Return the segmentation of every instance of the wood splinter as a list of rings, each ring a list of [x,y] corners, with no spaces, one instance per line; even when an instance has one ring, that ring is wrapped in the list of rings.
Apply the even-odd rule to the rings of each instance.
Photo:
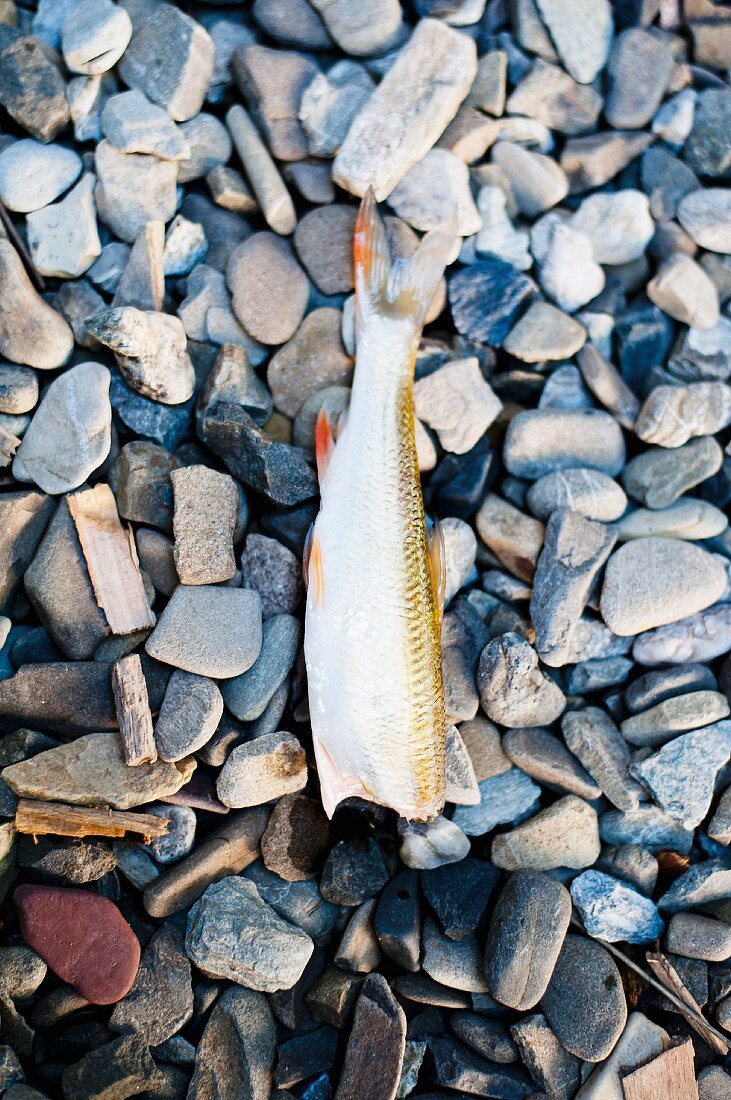
[[[124,635],[154,626],[156,621],[147,599],[131,532],[124,529],[120,521],[114,496],[108,485],[101,483],[91,489],[67,495],[67,501],[79,538],[97,603],[104,612],[113,634]]]
[[[168,833],[169,819],[149,814],[69,805],[63,803],[20,799],[15,816],[15,827],[19,833],[39,836],[47,834],[74,837],[99,836],[120,838],[130,833],[143,838],[145,844]]]
[[[155,762],[158,757],[146,684],[139,655],[132,654],[115,661],[112,671],[112,685],[122,750],[126,765],[133,766]]]
[[[682,1043],[670,1048],[648,1063],[621,1078],[625,1100],[694,1100],[698,1100],[698,1091],[694,1069],[694,1051],[692,1041],[688,1039]]]

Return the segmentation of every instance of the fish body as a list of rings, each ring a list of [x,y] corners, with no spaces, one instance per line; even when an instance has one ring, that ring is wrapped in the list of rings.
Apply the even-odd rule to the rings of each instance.
[[[415,444],[412,389],[414,361],[424,316],[455,236],[450,228],[429,235],[411,260],[391,262],[384,231],[371,194],[363,202],[356,229],[357,352],[353,388],[346,418],[335,443],[325,417],[317,424],[317,451],[322,505],[314,525],[306,571],[308,578],[305,637],[310,713],[323,803],[330,816],[341,799],[356,795],[392,808],[408,819],[429,820],[442,811],[445,787],[445,718],[440,639],[441,623],[439,538],[431,538],[426,527]]]

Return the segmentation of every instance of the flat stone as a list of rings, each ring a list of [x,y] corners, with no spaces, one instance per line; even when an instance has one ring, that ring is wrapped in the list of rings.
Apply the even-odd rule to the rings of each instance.
[[[242,721],[251,722],[261,717],[294,665],[300,644],[301,628],[299,621],[289,614],[274,614],[263,621],[261,650],[255,662],[247,672],[227,682],[224,686],[224,700],[230,712]]]
[[[534,218],[562,201],[568,193],[568,181],[562,168],[551,158],[508,141],[500,141],[492,148],[492,162],[500,167],[510,182],[519,212],[530,218]]]
[[[618,128],[639,129],[648,123],[660,105],[671,79],[675,63],[670,49],[664,40],[641,27],[633,27],[619,34],[608,62],[609,89],[605,107],[605,115],[610,126]]]
[[[600,790],[587,773],[577,762],[563,744],[547,730],[540,727],[509,730],[503,738],[503,750],[512,762],[533,778],[552,788],[572,793],[587,799],[599,798]]]
[[[708,188],[696,190],[682,198],[678,205],[677,216],[682,227],[700,247],[721,253],[731,252],[731,204],[727,190],[720,188]]]
[[[633,662],[628,658],[618,656],[613,657],[590,659],[578,663],[570,670],[567,687],[568,694],[585,694],[589,692],[619,685],[626,682],[633,670]]]
[[[662,265],[647,287],[648,298],[671,316],[685,324],[704,329],[714,327],[719,321],[718,295],[715,286],[700,266],[690,257],[682,253],[675,253]]]
[[[303,317],[306,307],[309,290],[307,278],[297,263],[287,242],[271,233],[257,233],[236,247],[229,260],[227,278],[235,314],[247,332],[256,339],[265,344],[278,344],[286,342],[293,336]]]
[[[603,840],[610,844],[634,844],[641,845],[654,853],[658,853],[665,849],[669,848],[687,855],[693,842],[693,834],[682,827],[657,806],[644,804],[636,810],[625,813],[610,811],[603,813],[600,820],[600,833]]]
[[[299,881],[309,878],[319,871],[327,851],[329,838],[329,826],[319,801],[294,793],[283,796],[275,806],[262,839],[262,857],[266,867],[287,881]]]
[[[640,1012],[634,1011],[629,1014],[626,1025],[610,1056],[595,1068],[576,1095],[576,1100],[623,1100],[622,1078],[628,1071],[644,1065],[661,1055],[668,1047],[670,1040],[667,1032]]]
[[[456,1011],[450,1018],[450,1025],[455,1034],[468,1046],[489,1060],[504,1064],[509,1064],[518,1060],[518,1049],[506,1028],[500,1021],[481,1016],[476,1013]]]
[[[99,256],[102,248],[97,229],[94,202],[94,177],[87,173],[63,200],[29,214],[27,218],[28,242],[35,267],[41,274],[63,278],[77,277],[84,273]]]
[[[7,146],[0,154],[0,198],[9,210],[21,213],[26,213],[37,210],[51,203],[67,190],[80,175],[82,168],[81,160],[75,152],[59,145],[47,145],[32,139],[21,139]]]
[[[613,366],[592,344],[588,343],[581,349],[577,357],[583,379],[590,391],[615,418],[621,425],[629,430],[633,429],[640,407],[640,402],[614,366]]]
[[[374,839],[355,838],[348,841],[341,841],[332,848],[327,858],[320,883],[320,892],[326,900],[336,905],[358,905],[377,894],[388,880],[389,874],[380,847]]]
[[[456,113],[476,74],[476,49],[468,37],[435,20],[425,20],[420,22],[377,88],[355,117],[333,165],[333,180],[351,193],[362,196],[369,185],[373,185],[377,201],[386,198],[410,168],[424,157]]]
[[[434,229],[453,216],[456,208],[457,232],[464,237],[479,231],[481,220],[469,188],[469,171],[467,165],[453,153],[441,148],[431,150],[407,172],[389,196],[389,206],[408,224],[417,230],[426,231]]]
[[[633,715],[673,698],[698,691],[714,691],[717,686],[716,678],[711,670],[701,665],[687,664],[646,673],[633,682],[624,692],[624,701],[627,709]]]
[[[42,45],[34,36],[23,34],[15,27],[3,24],[0,31],[0,103],[16,123],[42,142],[50,142],[66,125],[70,119],[69,106],[65,94],[65,82],[58,67],[47,56]]]
[[[554,306],[546,302],[534,301],[503,342],[503,348],[513,356],[525,362],[534,363],[566,358],[571,356],[584,345],[587,334],[583,326]]]
[[[132,243],[137,239],[148,221],[168,222],[175,214],[177,202],[176,186],[177,162],[143,154],[128,154],[121,151],[105,139],[96,146],[94,155],[98,179],[95,195],[100,219],[122,240]]]
[[[615,192],[601,192],[586,197],[571,219],[571,226],[585,234],[592,243],[594,260],[599,264],[620,265],[634,261],[642,256],[654,233],[655,226],[649,211],[648,198],[642,192],[628,188]]]
[[[89,891],[57,887],[23,885],[16,888],[13,898],[17,910],[23,938],[61,979],[74,987],[91,1004],[112,1004],[126,996],[135,979],[140,961],[140,946],[136,936],[112,901]]]
[[[710,435],[723,429],[731,420],[731,387],[722,382],[697,382],[686,385],[659,385],[654,388],[643,405],[635,427],[636,434],[645,442],[673,448],[682,446],[692,437]]]
[[[504,462],[509,472],[517,477],[536,479],[555,472],[579,467],[592,469],[614,477],[624,465],[625,448],[621,430],[614,419],[600,410],[550,409],[520,411],[511,421],[506,436],[503,453]]]
[[[557,223],[551,234],[549,246],[541,267],[540,280],[543,290],[564,312],[571,313],[592,300],[601,292],[605,284],[604,272],[594,258],[594,247],[590,238],[584,233],[567,224]]]
[[[153,103],[140,90],[134,89],[110,97],[106,101],[101,114],[101,121],[104,137],[116,148],[124,153],[148,154],[164,160],[182,161],[190,157],[190,146],[181,128],[176,125],[164,109]]]
[[[299,160],[307,154],[307,142],[298,117],[300,102],[305,89],[319,71],[313,61],[299,53],[266,47],[258,44],[242,44],[233,51],[232,66],[236,83],[243,94],[272,155],[279,160]]]
[[[691,866],[678,877],[658,901],[658,907],[670,913],[676,913],[712,904],[719,901],[727,900],[731,878],[731,873],[722,860],[710,859]]]
[[[237,985],[228,989],[218,998],[208,1019],[196,1052],[194,1070],[188,1093],[189,1100],[205,1100],[213,1096],[235,1095],[236,1090],[245,1089],[252,1100],[264,1100],[271,1090],[277,1038],[276,1024],[269,1004],[264,994]]]
[[[119,72],[128,87],[142,90],[149,99],[165,108],[174,121],[185,121],[200,112],[213,73],[214,57],[214,43],[205,28],[190,16],[170,4],[159,7],[138,26],[120,64]]]
[[[333,157],[339,150],[355,117],[372,93],[374,84],[366,69],[361,65],[349,60],[342,60],[333,65],[326,73],[318,72],[305,88],[300,100],[298,116],[307,140],[308,151],[312,157]]]
[[[574,79],[583,84],[590,84],[606,63],[611,45],[613,25],[611,5],[605,0],[575,0],[568,5],[552,0],[537,0],[537,7],[560,57],[567,70]]]
[[[506,771],[488,778],[479,783],[481,802],[473,806],[458,806],[454,812],[452,820],[468,836],[482,836],[501,824],[507,824],[523,820],[539,806],[540,788],[519,768],[512,767]]]
[[[585,871],[574,879],[571,885],[571,898],[579,911],[585,928],[589,935],[612,942],[647,943],[659,937],[664,929],[664,924],[654,903],[635,890],[609,875],[593,870]]]
[[[531,280],[510,263],[496,256],[480,260],[460,270],[450,277],[448,283],[448,293],[452,314],[456,328],[464,337],[499,348],[508,334],[526,299],[533,295],[533,285]]]
[[[521,1057],[537,1087],[546,1090],[546,1095],[553,1093],[557,1096],[565,1097],[572,1096],[580,1080],[581,1061],[566,1051],[551,1029],[542,1013],[535,1013],[520,1020],[511,1026],[510,1031],[519,1049]]]
[[[195,465],[172,471],[171,475],[174,497],[175,564],[181,583],[191,585],[210,584],[230,580],[236,571],[233,544],[233,539],[238,509],[238,496],[233,478],[201,465]]]
[[[561,730],[568,747],[590,774],[609,801],[618,809],[624,811],[636,810],[639,805],[640,788],[629,775],[630,753],[624,738],[610,717],[600,707],[588,707],[564,713],[561,722]]]
[[[237,808],[260,805],[283,795],[301,790],[307,783],[307,769],[304,752],[295,736],[284,732],[265,735],[233,749],[219,775],[216,785],[218,796],[225,805]]]
[[[106,1091],[109,1095],[129,1096],[139,1092],[161,1077],[151,1056],[148,1045],[140,1035],[131,1034],[92,1049],[79,1060],[63,1070],[61,1080],[64,1096],[70,1100],[83,1100]]]
[[[378,973],[366,978],[357,1002],[337,1090],[338,1100],[354,1100],[363,1095],[364,1081],[367,1093],[379,1097],[395,1096],[401,1076],[406,1042],[406,1017],[384,977]]]
[[[728,701],[723,693],[707,690],[700,690],[682,694],[675,694],[624,720],[621,725],[623,737],[632,744],[656,746],[668,741],[673,733],[703,727],[727,717],[729,713]]]
[[[414,402],[416,416],[435,430],[444,449],[457,454],[465,454],[477,443],[500,412],[502,405],[481,373],[477,358],[451,361],[420,380],[414,385]]]
[[[220,456],[237,479],[257,490],[277,504],[295,505],[316,496],[318,492],[316,475],[300,450],[273,439],[261,428],[247,412],[236,405],[221,402],[204,417],[201,429],[201,438],[212,451]]]
[[[314,946],[309,936],[299,928],[280,917],[261,897],[253,882],[237,876],[230,876],[210,886],[192,908],[188,917],[186,937],[186,951],[193,962],[206,976],[231,980],[250,989],[267,992],[290,988],[298,981],[312,953]]]
[[[616,532],[602,524],[586,519],[574,512],[560,510],[552,513],[547,524],[544,546],[537,564],[530,603],[530,613],[536,636],[535,647],[540,658],[552,667],[559,667],[566,663],[570,650],[571,637],[579,621],[599,572],[607,561],[616,540]]]
[[[576,83],[564,70],[538,57],[527,75],[519,82],[507,101],[506,108],[510,114],[525,115],[563,134],[572,135],[591,129],[597,120],[602,106],[602,97],[593,88]]]
[[[546,990],[567,931],[571,914],[571,904],[568,892],[562,884],[545,874],[531,870],[519,870],[510,876],[498,899],[491,920],[485,948],[485,974],[490,992],[500,1003],[521,1011],[529,1009],[538,1003]]]
[[[320,308],[309,312],[290,340],[275,353],[268,366],[267,377],[276,408],[289,417],[294,417],[310,397],[331,386],[349,386],[353,373],[353,359],[345,351],[341,337],[342,312],[331,308]]]
[[[173,763],[198,751],[211,739],[223,714],[223,699],[217,686],[212,680],[177,669],[170,678],[155,729],[155,743],[160,759]]]
[[[408,867],[423,870],[435,869],[445,865],[463,860],[470,850],[470,843],[461,828],[452,821],[440,816],[429,823],[415,823],[399,827],[400,842],[399,855],[403,863]]]
[[[91,75],[105,73],[117,64],[130,41],[132,34],[132,22],[126,10],[108,0],[79,0],[63,23],[61,35],[61,43],[65,64],[71,71]]]
[[[155,933],[144,951],[134,984],[125,998],[116,1005],[109,1022],[110,1030],[122,1032],[133,1031],[140,1033],[150,1046],[157,1046],[176,1034],[191,1018],[194,1006],[190,963],[185,953],[182,933],[169,923]]]
[[[477,197],[477,205],[481,220],[481,225],[474,242],[477,253],[498,257],[523,272],[532,266],[532,258],[529,251],[529,234],[524,230],[517,229],[513,224],[507,209],[508,199],[504,190],[494,184],[481,187]]]
[[[476,935],[469,935],[458,941],[452,940],[441,934],[435,922],[428,917],[425,922],[422,939],[423,954],[422,969],[436,981],[451,988],[477,993],[488,992],[488,987],[482,973],[482,959]]]
[[[719,604],[672,624],[646,633],[637,638],[633,645],[633,657],[641,664],[649,665],[703,661],[709,661],[718,656],[727,653],[731,645],[731,608],[726,604]]]
[[[726,587],[726,572],[721,563],[699,547],[678,539],[640,538],[624,544],[612,554],[606,568],[600,606],[603,619],[615,634],[634,635],[676,621],[708,607],[720,598]]]
[[[687,830],[699,826],[708,813],[712,801],[717,774],[731,757],[731,722],[722,721],[698,731],[683,734],[664,746],[656,753],[641,762],[631,765],[631,773],[647,787],[654,802]]]
[[[73,332],[62,315],[46,303],[35,290],[16,251],[9,241],[0,239],[0,353],[13,362],[40,369],[52,370],[62,366],[69,358],[73,349]]]
[[[722,451],[715,439],[709,436],[696,439],[669,451],[663,447],[651,447],[629,461],[621,476],[626,490],[634,499],[650,508],[661,509],[670,506],[689,489],[710,477],[719,470],[723,459]]]
[[[621,487],[608,475],[584,466],[578,466],[543,475],[531,485],[526,496],[526,501],[532,513],[540,520],[547,520],[552,513],[560,509],[567,509],[590,520],[608,522],[618,519],[627,509],[627,497]]]
[[[181,465],[177,459],[161,447],[143,440],[136,440],[124,446],[109,474],[109,483],[115,495],[120,516],[133,521],[147,524],[172,533],[173,525],[173,495],[170,473]]]
[[[180,585],[172,595],[145,647],[150,656],[188,672],[217,679],[226,679],[240,674],[250,668],[258,656],[261,648],[261,604],[258,594],[249,590],[208,586],[190,586]]]
[[[476,516],[477,531],[484,543],[514,575],[525,581],[531,582],[544,541],[545,528],[542,523],[526,515],[511,504],[491,492],[485,499]]]
[[[560,1042],[572,1053],[586,1061],[599,1062],[609,1056],[624,1028],[627,1018],[627,1006],[619,972],[609,953],[600,945],[589,939],[571,934],[566,937],[549,985],[541,1001],[541,1007]]]
[[[515,633],[506,633],[488,644],[482,652],[477,671],[477,685],[482,705],[489,718],[511,728],[549,724],[560,715],[565,706],[565,697],[559,687],[540,671],[537,654],[525,640]]]
[[[47,492],[55,494],[67,492],[80,486],[108,455],[111,444],[111,407],[109,403],[109,371],[97,363],[83,363],[65,372],[48,387],[16,454],[14,472],[23,481],[32,481]]]
[[[368,0],[354,18],[353,11],[345,0],[315,0],[312,5],[321,17],[330,35],[345,53],[357,56],[377,54],[392,47],[399,41],[402,24],[401,6],[394,0]]]
[[[90,733],[66,744],[41,752],[31,759],[14,764],[4,770],[2,779],[19,796],[44,800],[63,801],[78,805],[94,806],[103,803],[118,809],[129,809],[175,793],[189,780],[195,768],[195,761],[189,758],[171,765],[161,761],[132,768],[125,765],[117,732]]]
[[[202,112],[181,124],[180,130],[190,149],[190,155],[182,160],[179,167],[178,183],[187,183],[209,175],[214,169],[224,167],[231,157],[232,143],[229,133],[225,126],[213,115]],[[255,205],[247,190],[249,201],[246,209],[250,212]]]
[[[549,870],[559,867],[585,868],[592,865],[598,857],[600,850],[597,816],[593,808],[587,803],[573,795],[567,795],[511,831],[498,836],[493,840],[491,859],[495,866],[508,870],[527,868],[538,870]]]
[[[647,148],[651,141],[651,136],[645,133],[628,130],[608,131],[570,139],[566,143],[560,157],[560,162],[569,179],[569,190],[573,194],[601,186],[613,178]]]
[[[731,954],[731,928],[724,922],[697,914],[685,913],[675,913],[668,924],[666,943],[668,950],[688,958],[701,959],[712,962],[725,962]]]

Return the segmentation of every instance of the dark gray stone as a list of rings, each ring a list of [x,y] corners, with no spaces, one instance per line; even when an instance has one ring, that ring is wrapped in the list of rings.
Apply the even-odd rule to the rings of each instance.
[[[58,68],[48,57],[37,38],[23,34],[13,26],[5,24],[0,27],[0,103],[14,120],[24,129],[43,142],[50,142],[69,120],[69,106],[66,98],[64,81]]]
[[[138,973],[131,990],[115,1007],[108,1023],[113,1031],[139,1033],[150,1046],[156,1047],[174,1035],[186,1024],[193,1014],[193,995],[190,963],[185,953],[182,933],[171,924],[163,926],[151,939],[142,956]]]
[[[210,679],[177,669],[170,678],[154,732],[156,748],[161,759],[169,761],[179,760],[203,748],[214,734],[223,713],[223,700],[218,686]]]
[[[499,348],[511,329],[521,309],[532,293],[532,283],[528,278],[510,264],[496,256],[491,256],[458,271],[450,277],[448,284],[449,300],[455,325],[462,336]]]
[[[264,621],[262,629],[262,646],[258,658],[248,671],[228,681],[223,688],[223,699],[229,710],[242,721],[251,722],[261,716],[277,690],[283,684],[295,661],[300,643],[301,629],[299,621],[291,614],[276,614]]]
[[[230,1100],[243,1094],[252,1100],[269,1100],[273,1082],[273,1069],[276,1045],[276,1026],[267,999],[263,994],[238,986],[226,990],[214,1006],[196,1051],[195,1066],[187,1100]]]
[[[632,28],[622,32],[617,39],[608,62],[609,90],[605,107],[605,115],[610,125],[617,128],[639,129],[649,121],[661,103],[672,76],[675,63],[669,47],[660,36],[656,36],[641,28]]]
[[[132,1096],[146,1089],[154,1089],[157,1083],[158,1072],[150,1053],[148,1044],[140,1034],[133,1033],[93,1049],[80,1060],[64,1069],[62,1076],[63,1093],[65,1100],[91,1100],[96,1097],[105,1096],[123,1098]]]
[[[335,904],[355,906],[378,893],[388,880],[389,874],[381,849],[375,840],[354,838],[337,844],[329,854],[321,877],[320,889],[323,897]]]
[[[601,1061],[611,1053],[626,1023],[627,1007],[620,974],[610,954],[599,943],[571,933],[566,938],[557,960],[551,981],[541,999],[541,1007],[552,1029],[563,1046],[575,1056],[591,1062]]]

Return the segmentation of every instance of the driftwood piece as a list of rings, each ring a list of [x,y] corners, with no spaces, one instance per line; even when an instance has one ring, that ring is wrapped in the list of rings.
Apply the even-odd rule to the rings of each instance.
[[[687,1021],[717,1055],[726,1056],[731,1041],[724,1041],[716,1030],[706,1022],[700,1007],[672,965],[661,952],[647,952],[646,957],[648,964],[663,986],[673,992],[677,999],[676,1006]]]
[[[92,808],[38,800],[19,799],[15,820],[16,830],[20,833],[38,836],[47,834],[76,837],[94,836],[123,837],[129,833],[142,837],[147,844],[153,839],[167,834],[169,822],[167,818],[149,814],[114,810],[107,808]]]
[[[154,626],[156,621],[147,599],[131,531],[123,528],[120,521],[114,496],[108,485],[100,483],[92,489],[68,495],[67,502],[76,527],[97,602],[104,612],[113,634],[123,635]]]
[[[698,1091],[694,1070],[694,1056],[692,1040],[688,1039],[680,1045],[672,1047],[648,1063],[622,1078],[622,1084],[625,1100],[698,1100]]]
[[[139,655],[132,654],[116,660],[112,669],[112,685],[119,728],[120,739],[125,762],[128,766],[136,766],[147,763],[154,763],[158,757],[146,684]]]

